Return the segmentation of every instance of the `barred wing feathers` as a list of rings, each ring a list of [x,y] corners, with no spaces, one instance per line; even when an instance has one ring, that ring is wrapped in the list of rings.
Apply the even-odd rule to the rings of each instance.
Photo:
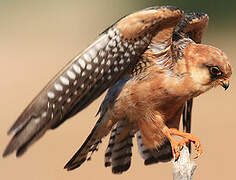
[[[79,55],[72,60],[69,64],[58,73],[28,106],[9,130],[8,134],[15,134],[2,155],[6,156],[16,150],[16,155],[19,156],[23,154],[27,148],[43,135],[48,129],[55,128],[67,119],[74,115],[86,107],[95,99],[101,95],[105,90],[113,85],[120,79],[130,73],[139,60],[142,54],[150,44],[152,37],[167,26],[175,26],[184,13],[180,10],[173,7],[164,6],[150,8],[137,12],[123,18],[101,34],[95,42]]]

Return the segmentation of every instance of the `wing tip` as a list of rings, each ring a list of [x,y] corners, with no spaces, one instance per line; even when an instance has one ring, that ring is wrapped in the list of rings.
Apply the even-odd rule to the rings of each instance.
[[[6,147],[3,153],[2,152],[2,157],[4,158],[8,156],[14,152],[15,150],[16,152],[16,157],[20,157],[21,156],[26,152],[27,148],[28,147],[24,144],[22,145],[18,145],[16,141],[15,142],[15,137],[12,138],[12,139]]]
[[[10,154],[12,153],[10,152],[8,152],[10,151],[6,148],[2,154],[2,157],[5,158]]]
[[[4,158],[11,154],[15,151],[15,149],[12,145],[11,142],[10,142],[5,149],[2,155],[3,159]]]
[[[68,170],[66,171],[71,171],[81,166],[83,163],[84,162],[86,161],[86,157],[82,158],[79,162],[74,163],[72,160],[74,159],[71,159],[64,167],[64,169]]]

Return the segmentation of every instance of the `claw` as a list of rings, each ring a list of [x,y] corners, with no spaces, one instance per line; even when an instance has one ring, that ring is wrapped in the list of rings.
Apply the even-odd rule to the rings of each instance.
[[[196,157],[195,155],[194,159],[196,159],[202,154],[202,150],[200,153],[198,150]]]
[[[179,143],[172,142],[172,153],[175,160],[177,160],[180,154],[180,148],[178,144]]]
[[[195,146],[197,151],[197,156],[193,158],[195,159],[198,158],[203,152],[200,142],[200,140],[196,137],[189,133],[185,133],[180,131],[176,129],[169,129],[169,131],[165,132],[166,135],[170,141],[172,146],[172,150],[173,156],[174,157],[176,161],[177,160],[180,154],[180,151],[184,145],[185,145],[189,142],[193,142]],[[182,141],[178,142],[176,142],[176,140],[170,135],[175,135],[185,138]]]
[[[197,159],[203,152],[199,139],[195,138],[194,139],[196,140],[191,140],[191,139],[189,140],[193,142],[197,151],[197,156],[193,159]]]

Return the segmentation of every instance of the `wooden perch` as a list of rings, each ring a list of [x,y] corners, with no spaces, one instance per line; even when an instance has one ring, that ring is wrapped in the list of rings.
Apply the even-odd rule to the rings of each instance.
[[[180,158],[179,156],[178,160],[173,162],[173,180],[192,180],[194,172],[197,167],[197,166],[194,162],[190,160],[190,156],[188,148],[185,145],[180,152]]]

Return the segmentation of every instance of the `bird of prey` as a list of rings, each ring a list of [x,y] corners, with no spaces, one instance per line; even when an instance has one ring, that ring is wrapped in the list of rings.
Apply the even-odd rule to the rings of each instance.
[[[92,152],[96,151],[103,138],[111,132],[108,146],[105,153],[105,167],[112,166],[112,173],[121,173],[129,169],[131,162],[133,137],[136,135],[140,153],[146,165],[155,163],[168,161],[179,156],[181,147],[187,143],[193,142],[199,155],[203,152],[199,139],[188,132],[190,128],[189,119],[191,114],[192,98],[196,97],[219,84],[227,90],[232,71],[226,55],[221,50],[211,46],[200,44],[204,32],[208,23],[208,15],[204,13],[185,13],[176,7],[168,6],[160,6],[152,7],[133,13],[122,18],[104,31],[90,46],[71,61],[55,76],[27,107],[10,129],[8,133],[14,135],[2,156],[6,156],[15,151],[17,156],[21,156],[34,142],[44,135],[47,130],[56,128],[65,121],[85,108],[102,94],[105,90],[109,89],[98,111],[99,118],[91,132],[81,147],[64,167],[68,170],[72,170],[78,167],[91,157]],[[185,132],[178,130],[182,112]],[[178,141],[172,136],[181,136],[182,140]]]

